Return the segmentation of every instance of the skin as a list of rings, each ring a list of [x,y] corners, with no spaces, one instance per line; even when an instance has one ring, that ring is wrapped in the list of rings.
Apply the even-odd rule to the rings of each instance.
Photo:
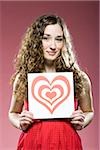
[[[63,49],[64,47],[63,32],[61,28],[58,24],[54,24],[56,25],[47,25],[44,31],[44,35],[42,40],[43,50],[45,61],[45,68],[44,72],[55,72],[54,61]],[[90,80],[86,74],[84,73],[83,72],[84,78],[84,86],[83,91],[79,98],[79,106],[78,110],[74,111],[71,117],[70,121],[76,130],[80,130],[87,126],[91,121],[93,118],[94,112],[93,108],[93,104],[91,88],[91,84]],[[15,100],[14,94],[12,94],[12,98],[10,107],[9,112],[9,118],[11,122],[15,127],[23,130],[27,130],[29,126],[35,122],[37,122],[40,120],[34,120],[34,117],[32,113],[26,110],[23,110],[22,112],[23,105],[23,101],[19,103],[19,102]],[[14,83],[13,90],[14,91],[18,76],[17,76]]]

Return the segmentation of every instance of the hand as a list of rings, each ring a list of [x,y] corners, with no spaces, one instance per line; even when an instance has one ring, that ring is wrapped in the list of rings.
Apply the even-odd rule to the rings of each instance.
[[[84,128],[84,124],[85,116],[83,112],[81,112],[83,111],[79,109],[79,110],[74,111],[71,117],[71,122],[76,130],[80,130]]]
[[[35,119],[33,119],[33,114],[30,112],[26,110],[25,110],[20,114],[19,118],[19,122],[20,126],[19,124],[21,130],[25,131],[26,130],[28,129],[31,124],[35,122]]]

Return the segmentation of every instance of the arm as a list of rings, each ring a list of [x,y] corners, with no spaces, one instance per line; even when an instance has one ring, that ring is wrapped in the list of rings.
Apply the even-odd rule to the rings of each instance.
[[[14,93],[16,84],[18,79],[18,76],[17,76],[14,83],[13,88],[13,92],[10,106],[9,113],[8,112],[9,119],[13,126],[14,126],[19,129],[26,130],[29,126],[30,125],[33,123],[33,117],[32,113],[28,112],[30,111],[24,110],[23,109],[24,100],[23,99],[21,100],[17,100]]]
[[[72,115],[72,119],[71,122],[76,129],[79,130],[87,126],[92,120],[94,115],[93,102],[92,92],[91,88],[91,84],[90,80],[86,74],[84,72],[84,85],[83,90],[80,96],[79,97],[79,109],[75,111]]]

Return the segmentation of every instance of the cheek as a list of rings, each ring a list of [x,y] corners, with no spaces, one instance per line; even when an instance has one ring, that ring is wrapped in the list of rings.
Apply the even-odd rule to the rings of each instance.
[[[62,49],[64,45],[64,41],[56,43],[57,47],[61,49],[61,47]]]
[[[42,45],[44,50],[48,48],[48,44],[44,42],[42,42]]]
[[[61,45],[60,43],[57,47],[58,50],[62,50],[62,49],[64,45],[63,42]]]

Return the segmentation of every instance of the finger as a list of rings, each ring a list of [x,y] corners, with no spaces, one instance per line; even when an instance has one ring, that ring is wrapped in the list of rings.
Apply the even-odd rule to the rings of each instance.
[[[72,115],[72,118],[71,119],[79,118],[79,119],[83,118],[81,119],[85,119],[85,115],[80,113]]]
[[[19,119],[22,121],[30,121],[28,122],[33,123],[35,121],[33,119],[25,116],[22,117],[22,115]]]
[[[75,115],[77,116],[74,116],[70,119],[74,121],[74,120],[78,120],[83,121],[85,120],[85,116],[83,115]]]
[[[72,118],[74,118],[80,116],[83,118],[85,118],[85,116],[83,112],[79,111],[75,112],[74,112],[71,117]]]
[[[32,123],[26,120],[22,120],[21,119],[20,124],[24,126],[25,125],[30,125]]]
[[[74,123],[73,128],[74,126],[75,130],[81,130],[85,127],[79,125],[75,125]]]
[[[83,114],[83,111],[81,110],[76,110],[71,114],[73,115],[78,113]]]
[[[20,114],[24,115],[28,115],[33,117],[33,114],[30,112],[26,110],[25,110]]]
[[[24,131],[28,129],[27,128],[31,125],[27,123],[20,122],[20,127],[19,128]]]
[[[83,122],[79,121],[71,121],[72,124],[77,125],[83,126]]]
[[[78,121],[78,120],[82,122],[83,122],[85,118],[82,116],[78,116],[73,118],[72,117],[71,121]]]
[[[73,126],[76,130],[80,130],[84,128],[84,123],[79,121],[71,121],[71,122]]]
[[[33,120],[36,122],[40,122],[42,120],[36,119]]]
[[[19,120],[25,122],[26,121],[30,123],[30,124],[34,122],[34,121],[28,118],[22,118]]]
[[[22,115],[20,115],[19,120],[22,121],[30,121],[28,122],[33,123],[34,120],[32,118]]]
[[[25,117],[33,119],[33,114],[27,111],[25,111],[20,114],[21,117]]]

